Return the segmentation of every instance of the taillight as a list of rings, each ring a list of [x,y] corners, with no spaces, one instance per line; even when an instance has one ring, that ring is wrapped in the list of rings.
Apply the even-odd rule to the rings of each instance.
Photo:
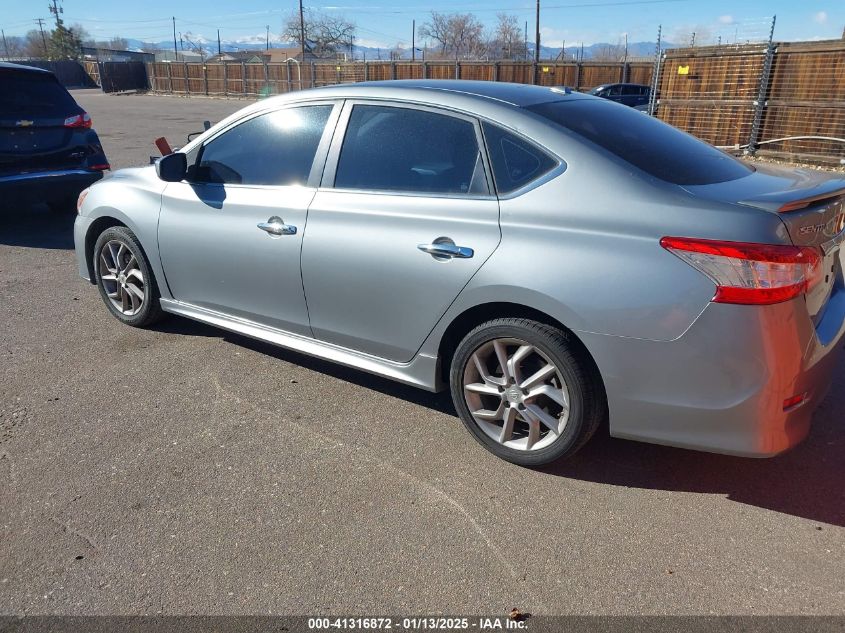
[[[91,128],[92,122],[90,115],[87,113],[84,113],[72,116],[65,119],[64,123],[64,127],[73,128]]]
[[[822,258],[817,248],[722,241],[691,238],[663,237],[660,242],[662,246],[710,278],[716,284],[717,289],[712,301],[720,303],[763,305],[783,302],[805,293],[815,286],[822,278]]]

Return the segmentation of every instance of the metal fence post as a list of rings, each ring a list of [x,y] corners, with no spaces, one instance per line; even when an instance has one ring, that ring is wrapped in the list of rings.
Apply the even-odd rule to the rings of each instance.
[[[392,59],[391,64],[391,79],[394,80],[396,79],[396,61]]]
[[[575,89],[576,91],[580,89],[581,85],[582,71],[582,62],[578,61],[576,63],[576,70]]]
[[[368,64],[367,60],[363,60],[363,79],[365,82],[369,80],[369,71]]]
[[[655,53],[655,60],[652,79],[651,91],[649,96],[648,113],[650,116],[654,116],[657,104],[657,94],[659,87],[659,79],[662,62],[661,43],[662,25],[659,25]]]
[[[209,93],[208,82],[208,73],[207,66],[204,62],[203,65],[203,72],[204,88],[205,94],[207,97]]]
[[[173,86],[172,71],[172,67],[170,63],[167,63],[167,70],[169,89],[169,93],[173,95]]]
[[[316,73],[315,68],[316,70],[316,65],[314,61],[312,61],[311,64],[311,86],[312,88],[316,87]]]
[[[224,96],[228,96],[228,70],[227,65],[225,61],[223,61],[223,80]]]
[[[493,63],[492,76],[493,74],[492,79],[495,83],[498,81],[499,69],[499,62],[497,61]]]
[[[292,92],[292,87],[291,72],[290,63],[286,61],[285,64],[286,70],[287,92]]]
[[[763,67],[761,73],[757,98],[754,103],[755,111],[747,147],[743,153],[747,155],[754,155],[758,148],[758,143],[764,114],[767,104],[766,97],[768,92],[773,62],[776,49],[773,42],[773,35],[777,16],[773,16],[770,31]]]
[[[456,58],[455,65],[455,80],[460,79],[460,63]]]
[[[428,74],[429,76],[428,69],[428,62],[423,60],[422,65],[422,78],[424,79],[428,79]]]
[[[262,61],[264,77],[264,89],[265,95],[269,95],[271,93],[269,85],[269,75],[267,61],[265,57]]]
[[[241,61],[242,79],[242,91],[244,95],[248,94],[247,90],[246,69],[246,65],[245,61]]]

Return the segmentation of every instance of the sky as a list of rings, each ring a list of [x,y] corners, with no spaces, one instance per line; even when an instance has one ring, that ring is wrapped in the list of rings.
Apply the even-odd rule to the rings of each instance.
[[[558,47],[565,40],[567,46],[600,42],[619,43],[627,36],[630,42],[655,41],[658,25],[662,25],[664,39],[675,44],[688,44],[692,33],[696,32],[696,43],[708,44],[721,35],[723,42],[766,38],[771,16],[777,14],[776,40],[802,40],[840,38],[845,26],[845,3],[841,0],[609,0],[541,0],[541,36],[543,45]],[[81,24],[96,40],[119,36],[153,42],[172,39],[172,17],[176,17],[176,32],[190,34],[194,40],[216,40],[218,27],[224,41],[264,40],[266,26],[270,26],[271,40],[278,42],[284,20],[298,9],[298,0],[140,0],[62,0],[66,25]],[[357,44],[390,49],[398,44],[410,46],[413,19],[418,26],[427,20],[431,12],[473,12],[483,22],[492,27],[499,12],[515,15],[523,28],[527,20],[529,40],[533,41],[535,1],[531,0],[409,0],[403,2],[379,0],[306,0],[306,6],[323,12],[345,16],[357,24]],[[36,18],[52,21],[47,0],[0,0],[0,26],[7,35],[21,35],[36,26]]]

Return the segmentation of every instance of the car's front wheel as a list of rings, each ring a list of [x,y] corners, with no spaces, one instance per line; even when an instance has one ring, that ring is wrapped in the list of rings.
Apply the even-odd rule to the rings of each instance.
[[[566,332],[539,322],[520,318],[506,318],[489,321],[474,328],[458,345],[450,368],[450,387],[456,409],[470,433],[486,448],[505,460],[525,466],[539,466],[571,455],[588,441],[606,415],[606,403],[598,372],[584,351]]]
[[[146,327],[161,319],[163,313],[159,302],[160,296],[156,282],[148,261],[135,235],[127,228],[120,225],[106,229],[99,237],[94,246],[93,258],[95,279],[103,301],[114,316],[123,323],[136,327]]]

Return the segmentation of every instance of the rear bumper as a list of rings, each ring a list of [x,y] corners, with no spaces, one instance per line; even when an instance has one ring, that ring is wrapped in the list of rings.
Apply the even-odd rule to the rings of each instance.
[[[845,290],[840,279],[822,320],[816,327],[808,316],[803,297],[781,304],[763,307],[711,304],[683,336],[669,343],[587,334],[580,334],[596,360],[604,380],[609,402],[611,436],[707,451],[754,457],[774,456],[798,444],[808,434],[814,409],[821,403],[831,383],[845,334]],[[786,398],[807,393],[806,403],[793,410],[783,411]]]
[[[103,177],[103,172],[80,169],[67,169],[63,170],[33,172],[4,176],[0,176],[0,192],[5,196],[11,196],[17,199],[26,199],[34,202],[59,199],[81,191]]]

